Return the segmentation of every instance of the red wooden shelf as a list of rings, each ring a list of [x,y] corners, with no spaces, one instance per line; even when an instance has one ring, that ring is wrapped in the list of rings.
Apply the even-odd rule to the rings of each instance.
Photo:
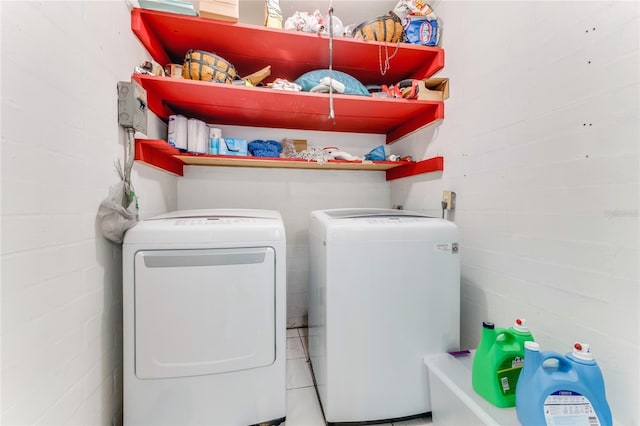
[[[444,114],[444,102],[370,97],[351,95],[334,95],[335,120],[329,119],[329,98],[328,94],[283,91],[258,87],[250,87],[136,74],[132,77],[146,89],[149,108],[161,118],[167,120],[171,114],[181,114],[190,118],[197,118],[208,123],[260,127],[363,133],[386,134],[387,144],[403,136],[442,118]]]
[[[233,23],[203,18],[135,8],[131,14],[131,28],[156,61],[164,66],[169,63],[183,63],[186,52],[192,48],[215,53],[233,64],[241,76],[250,74],[271,64],[271,76],[267,81],[282,78],[292,81],[304,73],[316,69],[327,69],[329,65],[329,36],[237,23]],[[404,43],[396,44],[371,41],[365,41],[342,37],[333,37],[333,69],[349,74],[364,84],[394,84],[401,80],[410,78],[421,79],[429,77],[444,67],[444,49]],[[380,69],[380,60],[395,53],[390,60],[390,69],[382,76]]]
[[[199,119],[212,124],[343,132],[385,134],[387,143],[391,143],[427,125],[444,118],[444,102],[333,94],[335,119],[329,119],[329,94],[281,91],[262,87],[250,87],[136,74],[132,77],[146,90],[149,109],[166,121],[172,113]],[[248,25],[136,8],[131,12],[131,28],[155,60],[162,65],[170,63],[182,63],[187,50],[196,49],[214,52],[233,64],[242,77],[270,65],[272,74],[264,82],[283,77],[291,82],[307,71],[329,68],[329,36]],[[403,79],[426,79],[444,67],[444,49],[403,43],[392,44],[336,37],[333,42],[333,69],[349,74],[364,84],[394,84]],[[443,157],[405,164],[389,162],[357,163],[333,161],[321,165],[294,159],[259,159],[251,157],[197,156],[179,152],[163,141],[140,141],[136,145],[136,159],[182,176],[183,164],[229,165],[247,167],[310,168],[368,170],[385,170],[388,180],[443,169]],[[387,55],[392,56],[389,70],[382,76],[379,62]]]
[[[133,159],[167,171],[182,177],[184,165],[222,166],[241,167],[280,168],[309,169],[338,170],[353,170],[386,171],[387,181],[411,175],[409,167],[416,166],[420,169],[420,173],[443,170],[442,156],[416,163],[383,161],[363,161],[357,162],[338,160],[334,160],[321,164],[317,162],[293,158],[270,158],[243,156],[231,156],[196,154],[184,153],[173,147],[163,140],[145,139],[135,139],[135,155]],[[391,174],[393,170],[399,170],[399,172]]]

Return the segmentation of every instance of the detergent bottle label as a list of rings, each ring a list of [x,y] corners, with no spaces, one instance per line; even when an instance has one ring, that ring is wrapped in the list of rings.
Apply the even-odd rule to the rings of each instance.
[[[524,364],[524,360],[523,357],[517,356],[515,357],[509,357],[502,362],[497,371],[497,378],[503,395],[515,395],[517,381]]]
[[[589,399],[585,396],[577,392],[565,390],[561,390],[547,396],[544,402],[544,411],[546,423],[549,426],[579,425],[590,426],[598,426],[601,424]]]

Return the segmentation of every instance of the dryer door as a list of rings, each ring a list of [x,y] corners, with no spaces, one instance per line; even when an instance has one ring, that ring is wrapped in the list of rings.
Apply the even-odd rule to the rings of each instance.
[[[205,375],[272,365],[275,359],[275,251],[270,247],[185,250],[148,250],[136,252],[135,259],[135,371],[137,377],[145,379]]]

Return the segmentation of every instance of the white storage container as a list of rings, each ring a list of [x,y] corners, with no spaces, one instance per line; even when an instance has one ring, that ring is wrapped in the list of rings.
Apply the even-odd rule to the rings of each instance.
[[[474,391],[471,382],[471,371],[475,350],[466,356],[454,357],[447,353],[442,353],[425,356],[424,361],[427,366],[431,390],[432,421],[434,425],[449,425],[453,426],[468,425],[519,425],[514,407],[506,408],[500,408],[493,405]]]

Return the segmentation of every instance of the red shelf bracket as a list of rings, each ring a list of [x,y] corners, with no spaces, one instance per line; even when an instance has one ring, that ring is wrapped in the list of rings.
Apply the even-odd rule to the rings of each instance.
[[[184,163],[173,156],[181,154],[179,150],[173,147],[163,140],[158,140],[136,139],[134,160],[136,160],[172,173],[179,176],[183,176],[183,167]]]
[[[386,179],[387,181],[421,174],[440,171],[444,171],[444,157],[440,156],[437,156],[432,158],[413,163],[408,164],[391,169],[386,171]]]
[[[139,39],[157,62],[164,65],[165,64],[171,63],[171,60],[160,42],[153,31],[149,27],[143,17],[144,9],[134,8],[131,13],[131,28],[133,32]]]

